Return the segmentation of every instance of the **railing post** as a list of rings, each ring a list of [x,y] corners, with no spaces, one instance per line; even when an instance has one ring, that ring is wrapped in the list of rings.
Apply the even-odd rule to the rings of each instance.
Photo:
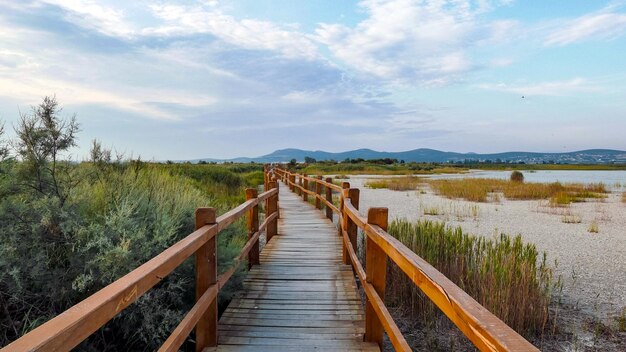
[[[303,174],[303,186],[305,190],[308,190],[309,184],[309,182],[307,178],[307,174]],[[303,195],[303,199],[306,203],[308,200],[308,193],[304,192],[303,191],[302,197]]]
[[[354,221],[349,217],[347,212],[344,212],[344,225],[352,246],[355,252],[358,253],[357,240],[358,228]],[[344,190],[344,194],[349,198],[351,203],[355,209],[359,210],[359,200],[360,190],[357,188],[351,188],[347,190]],[[343,249],[343,264],[350,264],[350,258],[346,247],[344,244]]]
[[[326,189],[326,201],[331,204],[333,204],[333,189],[329,187],[325,187]],[[333,221],[333,210],[330,206],[326,206],[326,217],[331,221]],[[326,183],[333,183],[333,179],[329,177],[326,177]]]
[[[248,235],[248,239],[254,236],[258,230],[259,224],[259,209],[258,204],[248,210],[247,219]],[[248,254],[248,270],[254,265],[260,264],[259,257],[259,241],[257,240],[250,250]],[[245,191],[246,196],[246,200],[256,199],[258,196],[258,190],[251,188],[247,188]],[[269,182],[266,182],[267,185]]]
[[[304,193],[305,195],[306,193],[302,191],[303,184],[304,186],[302,174],[298,174],[298,183],[300,187],[298,189],[298,195],[302,197]]]
[[[217,236],[214,236],[197,250],[195,256],[196,286],[196,302],[208,290],[210,286],[216,284],[217,280],[217,245],[216,240]],[[196,352],[201,352],[204,348],[217,346],[218,311],[217,302],[215,298],[210,304],[207,310],[199,320],[196,326]],[[195,214],[195,230],[207,225],[216,224],[216,213],[214,208],[197,208]]]
[[[321,194],[321,189],[322,185],[318,182],[316,182],[315,193],[316,193],[315,206],[316,208],[321,210],[321,202],[320,198]],[[317,174],[316,179],[321,180],[322,178],[322,176]]]
[[[266,216],[270,216],[274,213],[279,212],[278,205],[278,192],[276,195],[269,197],[267,202],[266,209]],[[273,236],[277,234],[278,216],[276,219],[268,224],[266,230],[266,243],[270,241]],[[276,188],[278,191],[278,182],[272,181],[268,183],[269,190]]]
[[[342,229],[345,229],[345,224],[343,223],[344,219],[344,197],[343,190],[348,188],[349,190],[350,186],[349,182],[342,182],[341,187],[342,187],[342,191],[340,194],[340,203],[339,208],[340,212],[338,220],[338,222],[340,226],[338,226],[338,234],[341,238],[342,236]]]
[[[385,301],[385,291],[386,277],[387,257],[386,253],[372,240],[366,235],[365,261],[366,263],[366,281],[371,284],[383,302]],[[370,342],[376,342],[382,349],[384,328],[373,307],[370,301],[366,298],[365,316],[366,326],[364,340]],[[379,226],[382,230],[387,231],[388,223],[388,208],[369,208],[367,219],[368,224]]]
[[[325,187],[326,199],[331,205],[332,203],[332,188],[330,187]],[[326,217],[331,220],[331,223],[333,220],[333,212],[331,207],[326,206]],[[325,181],[330,184],[332,183],[332,178],[326,178]]]

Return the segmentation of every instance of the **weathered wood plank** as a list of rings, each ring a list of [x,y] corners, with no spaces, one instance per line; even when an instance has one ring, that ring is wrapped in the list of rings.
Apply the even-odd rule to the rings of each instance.
[[[244,290],[233,299],[220,319],[219,328],[219,347],[213,351],[243,351],[247,350],[264,351],[305,351],[312,350],[379,351],[377,344],[362,342],[365,331],[365,315],[352,268],[342,263],[342,239],[338,236],[336,227],[325,215],[283,187],[280,191],[280,218],[278,222],[278,232],[259,255],[261,264],[252,268],[243,282]]]

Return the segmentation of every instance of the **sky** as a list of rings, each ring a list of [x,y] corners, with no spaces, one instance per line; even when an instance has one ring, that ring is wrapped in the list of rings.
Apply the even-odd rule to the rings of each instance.
[[[81,126],[75,157],[85,157],[93,138],[118,151],[155,160],[259,156],[283,148],[340,151],[363,148],[392,152],[428,147],[447,151],[487,153],[518,150],[556,152],[596,148],[626,149],[626,1],[550,0],[367,0],[359,1],[315,0],[165,1],[123,0],[0,0],[0,118],[10,131],[18,119],[45,96],[56,95],[66,117],[75,113]]]

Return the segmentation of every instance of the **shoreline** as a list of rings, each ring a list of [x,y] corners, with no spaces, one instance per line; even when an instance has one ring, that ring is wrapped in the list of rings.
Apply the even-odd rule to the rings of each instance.
[[[548,261],[563,281],[563,296],[570,303],[584,312],[605,320],[610,316],[617,316],[626,306],[626,252],[626,204],[621,203],[621,193],[611,192],[606,199],[571,204],[568,208],[551,208],[546,206],[546,201],[508,200],[502,198],[499,202],[481,203],[446,198],[435,194],[425,185],[414,191],[394,191],[386,189],[369,189],[363,185],[368,179],[381,177],[360,175],[349,178],[351,186],[361,188],[360,209],[367,209],[371,207],[389,207],[390,219],[403,218],[414,221],[424,219],[444,222],[449,226],[460,227],[466,232],[474,235],[490,237],[502,233],[513,235],[520,234],[525,242],[536,244],[539,251],[547,253]],[[595,222],[599,233],[589,233],[589,225]],[[565,223],[568,217],[575,218],[577,223]]]

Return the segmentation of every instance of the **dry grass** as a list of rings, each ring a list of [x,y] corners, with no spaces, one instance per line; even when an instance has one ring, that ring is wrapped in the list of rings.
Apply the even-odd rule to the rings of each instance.
[[[593,233],[599,233],[599,229],[598,222],[595,220],[593,220],[590,224],[588,228],[588,232]]]
[[[449,228],[444,223],[427,221],[411,222],[404,220],[396,220],[390,224],[389,233],[395,237],[436,268],[486,308],[518,332],[526,335],[542,333],[547,327],[548,317],[548,308],[553,290],[560,288],[560,280],[553,280],[553,271],[546,263],[545,253],[541,255],[533,244],[523,244],[520,236],[512,237],[503,234],[495,240],[466,234],[459,228]],[[426,321],[438,316],[438,310],[434,305],[396,266],[392,264],[388,278],[394,285],[388,284],[387,298],[390,304],[400,307],[414,319]]]
[[[578,224],[582,222],[582,218],[580,216],[576,215],[563,215],[561,219],[561,222],[569,224]]]
[[[623,192],[622,195],[621,199],[622,203],[626,203],[626,192]]]
[[[365,186],[372,189],[387,189],[399,191],[415,190],[419,184],[423,182],[421,178],[410,176],[405,177],[383,178],[379,179],[369,180],[365,182]]]
[[[579,202],[589,198],[601,198],[606,197],[607,189],[603,184],[562,184],[557,182],[553,183],[526,183],[496,179],[470,179],[438,180],[424,180],[429,183],[436,193],[451,199],[459,198],[471,201],[480,202],[487,202],[489,194],[498,193],[502,193],[505,198],[515,200],[527,200],[550,199],[553,206],[570,204],[572,202]]]

